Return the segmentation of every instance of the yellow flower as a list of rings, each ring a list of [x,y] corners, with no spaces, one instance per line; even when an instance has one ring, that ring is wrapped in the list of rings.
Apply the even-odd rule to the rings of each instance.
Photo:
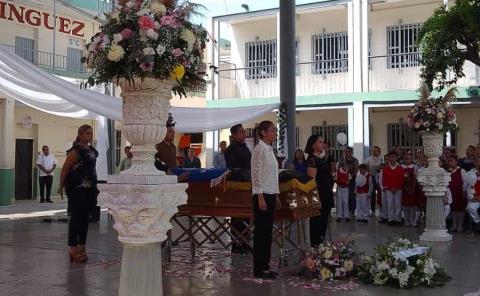
[[[150,7],[152,11],[153,12],[157,15],[162,16],[166,14],[167,10],[165,6],[163,4],[156,1],[154,2],[152,2]]]
[[[324,268],[321,269],[320,273],[323,280],[329,280],[331,278],[332,274],[330,270],[324,267]]]
[[[183,65],[177,65],[171,70],[170,75],[170,77],[175,80],[180,80],[184,77],[185,73],[185,69]]]
[[[353,262],[350,260],[348,260],[344,262],[344,267],[347,271],[351,271],[353,268]]]

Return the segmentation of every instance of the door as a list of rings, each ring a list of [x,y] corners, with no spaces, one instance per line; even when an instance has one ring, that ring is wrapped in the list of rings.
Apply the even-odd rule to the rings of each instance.
[[[15,197],[17,200],[22,199],[32,199],[32,175],[33,167],[32,169],[33,159],[33,139],[16,139],[15,162]]]

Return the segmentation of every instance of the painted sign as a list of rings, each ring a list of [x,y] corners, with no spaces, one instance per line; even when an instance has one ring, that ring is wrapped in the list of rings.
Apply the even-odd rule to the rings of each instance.
[[[53,22],[53,15],[46,12],[39,11],[31,8],[16,5],[12,3],[7,3],[3,1],[0,1],[0,19],[29,25],[35,27],[43,27],[50,30],[53,30],[55,26]],[[60,16],[56,16],[56,28],[59,32],[84,38],[85,32],[84,33],[85,23]]]

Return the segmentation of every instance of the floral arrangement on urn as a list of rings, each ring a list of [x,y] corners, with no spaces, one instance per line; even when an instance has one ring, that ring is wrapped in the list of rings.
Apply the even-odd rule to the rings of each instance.
[[[419,88],[420,95],[419,99],[410,111],[408,115],[408,123],[409,127],[418,132],[436,132],[443,134],[457,130],[458,126],[455,113],[452,108],[451,102],[456,99],[456,89],[452,88],[443,96],[436,98],[431,97],[430,89],[424,84]]]
[[[355,242],[351,241],[349,242],[335,241],[321,244],[318,248],[313,248],[309,251],[305,252],[301,261],[300,276],[310,279],[332,280],[337,279],[344,279],[354,275],[356,255],[353,247]]]
[[[376,253],[372,256],[365,256],[361,258],[361,262],[357,268],[357,276],[366,283],[382,286],[389,286],[401,288],[410,288],[419,286],[432,287],[441,286],[450,280],[445,268],[438,263],[430,254],[430,248],[421,246],[405,238],[398,238],[376,247]]]
[[[184,97],[188,92],[205,86],[204,76],[206,71],[204,60],[204,52],[207,40],[207,32],[204,28],[189,21],[189,17],[194,14],[198,14],[199,5],[185,1],[181,2],[173,0],[118,0],[116,8],[110,13],[106,15],[106,22],[100,27],[100,31],[91,38],[91,43],[87,44],[87,56],[81,60],[93,71],[87,82],[91,86],[96,84],[107,83],[116,80],[124,79],[131,83],[135,83],[134,78],[152,77],[158,80],[173,80],[179,83],[172,86],[174,92]]]

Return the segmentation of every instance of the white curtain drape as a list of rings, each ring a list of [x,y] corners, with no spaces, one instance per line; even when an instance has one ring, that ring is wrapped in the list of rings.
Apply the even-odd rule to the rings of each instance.
[[[45,112],[60,116],[76,118],[95,119],[99,115],[116,120],[122,121],[121,99],[103,94],[92,90],[80,89],[79,86],[63,79],[50,74],[18,56],[6,47],[0,45],[0,92],[29,106]],[[179,132],[203,132],[217,130],[229,127],[235,124],[251,121],[263,114],[271,111],[278,107],[278,104],[269,104],[266,105],[229,108],[206,108],[172,107],[171,112],[177,124],[175,129]]]

